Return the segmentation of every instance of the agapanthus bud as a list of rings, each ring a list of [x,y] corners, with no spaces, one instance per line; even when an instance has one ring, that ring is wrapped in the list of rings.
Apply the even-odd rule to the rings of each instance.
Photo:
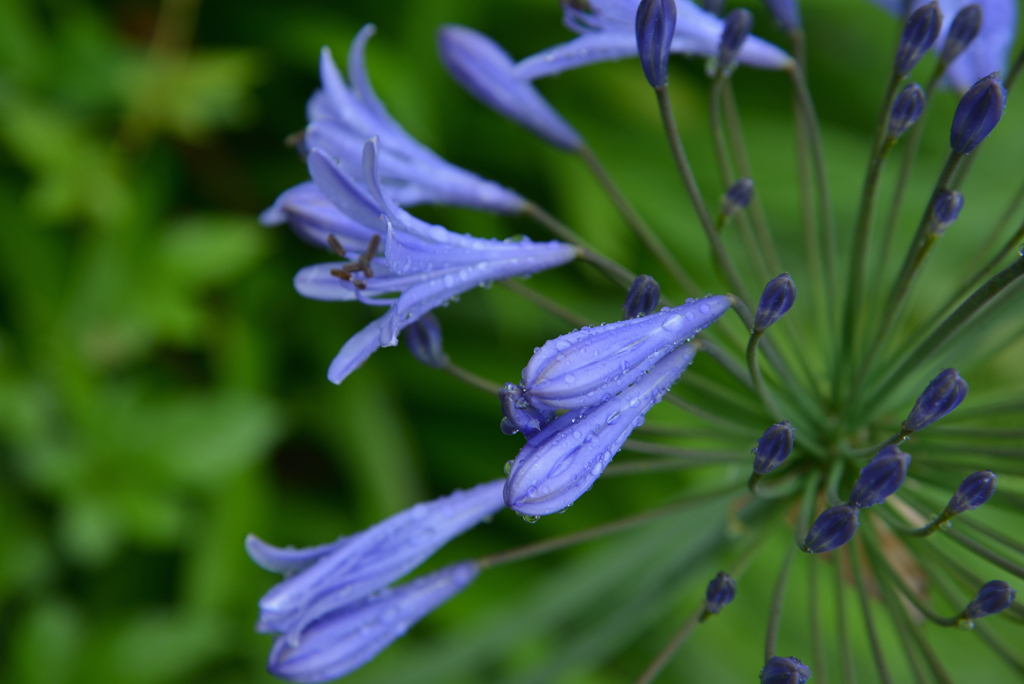
[[[974,510],[987,502],[996,491],[997,475],[991,471],[986,470],[973,473],[963,480],[946,507],[944,514],[950,517],[968,511]]]
[[[729,187],[722,202],[722,209],[723,213],[730,216],[746,208],[751,201],[754,189],[754,183],[752,179],[748,178],[740,178]]]
[[[736,585],[734,580],[725,572],[719,572],[716,576],[709,584],[707,588],[706,595],[705,610],[709,613],[717,614],[724,607],[734,600],[736,592]]]
[[[402,331],[402,338],[413,357],[425,365],[435,368],[442,368],[447,364],[448,358],[443,349],[443,339],[439,320],[431,313],[427,313]]]
[[[648,275],[640,275],[634,281],[627,295],[623,308],[624,315],[622,319],[627,320],[651,314],[657,307],[660,300],[660,287],[656,280]]]
[[[940,236],[956,221],[963,206],[964,200],[963,195],[957,190],[944,190],[939,192],[933,205],[933,221],[929,229],[932,234]]]
[[[895,63],[895,71],[897,75],[903,76],[909,73],[937,39],[942,25],[942,15],[937,2],[933,1],[919,8],[908,17],[897,51]]]
[[[665,356],[646,373],[616,395],[597,405],[570,411],[558,417],[538,434],[535,441],[525,445],[513,461],[504,490],[505,501],[510,508],[525,516],[542,516],[558,512],[570,506],[592,486],[635,428],[643,424],[646,412],[662,399],[672,385],[692,361],[697,349],[693,344],[685,344]]]
[[[765,664],[760,673],[760,684],[805,684],[812,676],[810,668],[795,657],[784,657],[774,656]]]
[[[342,677],[365,665],[397,639],[404,635],[410,627],[471,584],[480,572],[476,562],[467,561],[450,566],[396,587],[384,590],[360,602],[327,614],[305,629],[297,643],[282,635],[276,640],[270,654],[267,668],[272,675],[295,682],[324,682]]]
[[[792,451],[795,438],[795,430],[787,420],[769,427],[758,440],[758,446],[752,450],[754,457],[753,471],[760,475],[765,475],[773,471],[786,460]]]
[[[956,109],[951,129],[950,143],[954,152],[967,154],[974,150],[992,131],[999,122],[1005,110],[1006,104],[1006,91],[996,72],[980,79],[963,95]]]
[[[795,284],[788,273],[784,273],[768,282],[762,294],[755,314],[754,327],[755,331],[763,331],[779,320],[794,304],[796,296],[796,289]]]
[[[810,529],[804,544],[809,553],[821,553],[830,551],[844,545],[852,539],[859,525],[859,509],[854,506],[843,505],[830,508],[821,513]]]
[[[965,609],[963,614],[966,618],[975,619],[998,613],[1009,607],[1015,600],[1016,592],[1009,584],[1003,581],[995,580],[987,583],[980,588],[976,596]]]
[[[981,26],[982,16],[982,11],[979,5],[971,4],[960,10],[955,17],[947,33],[945,41],[940,58],[940,62],[947,65],[954,61],[972,42],[977,36]]]
[[[883,503],[887,497],[896,492],[903,484],[912,457],[894,445],[890,445],[880,450],[876,455],[861,471],[850,496],[849,505],[864,508]]]
[[[923,112],[925,104],[925,94],[917,83],[909,83],[896,97],[892,107],[889,122],[888,137],[893,140],[898,139],[915,124]]]
[[[775,21],[783,30],[788,31],[802,27],[802,20],[799,5],[797,0],[764,0],[765,4]]]
[[[720,71],[729,73],[734,69],[737,56],[742,45],[751,32],[754,22],[754,16],[748,9],[740,8],[731,11],[726,17],[719,46],[718,65]]]
[[[462,26],[446,25],[438,31],[438,51],[442,63],[453,79],[478,100],[501,114],[525,127],[557,147],[570,150],[579,149],[584,143],[579,133],[558,114],[529,80],[522,79],[512,73],[514,62],[503,48],[486,35]]]
[[[529,442],[544,427],[554,419],[555,411],[545,411],[533,407],[526,399],[522,388],[514,383],[507,383],[497,392],[501,403],[503,418],[501,422],[501,431],[507,435],[512,435],[520,431]]]
[[[905,431],[914,432],[922,429],[942,418],[951,412],[961,403],[968,393],[968,385],[954,368],[950,368],[942,371],[932,380],[920,396],[903,425]]]
[[[595,327],[585,327],[547,342],[537,350],[523,371],[522,378],[527,400],[538,409],[576,409],[599,404],[607,397],[615,395],[633,383],[660,359],[722,316],[731,307],[732,301],[728,296],[714,295],[637,318]]]
[[[637,12],[635,26],[640,61],[645,75],[652,87],[657,88],[667,85],[668,80],[668,62],[676,24],[676,7],[675,0],[641,0]]]
[[[259,601],[260,613],[256,628],[259,632],[281,632],[293,646],[307,627],[330,613],[359,602],[417,568],[445,544],[503,508],[503,480],[495,480],[466,490],[457,490],[447,496],[421,503],[398,513],[371,527],[324,548],[315,549],[316,561],[296,573],[288,576],[269,590]],[[266,548],[259,548],[259,557],[270,555]],[[282,554],[279,549],[274,555],[281,558]],[[252,550],[252,544],[247,542],[247,549]]]

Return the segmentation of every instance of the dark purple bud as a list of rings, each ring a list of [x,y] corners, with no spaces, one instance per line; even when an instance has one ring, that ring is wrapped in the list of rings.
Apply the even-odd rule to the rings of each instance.
[[[743,43],[751,32],[754,21],[754,16],[748,9],[740,8],[731,11],[725,18],[725,23],[721,37],[719,46],[718,67],[720,72],[731,72],[735,67],[736,57]]]
[[[503,418],[500,425],[502,432],[508,436],[520,432],[529,440],[554,419],[555,411],[543,411],[536,408],[527,401],[522,388],[514,383],[507,383],[497,392],[501,403]]]
[[[947,65],[951,63],[972,43],[979,31],[982,19],[982,11],[978,4],[971,4],[960,10],[954,19],[947,34],[940,58],[941,63]]]
[[[759,438],[757,447],[752,451],[755,457],[753,467],[754,472],[760,475],[766,475],[783,463],[792,451],[795,438],[795,430],[787,420],[772,426]]]
[[[925,94],[917,83],[910,83],[898,94],[892,106],[889,123],[888,137],[893,140],[898,139],[917,122],[924,109],[925,103]]]
[[[864,508],[883,503],[887,497],[896,492],[904,482],[911,459],[910,455],[903,452],[896,446],[890,445],[879,451],[876,455],[861,471],[850,496],[849,505]]]
[[[655,279],[647,275],[640,275],[634,281],[628,293],[623,307],[624,315],[623,321],[650,314],[655,310],[660,300],[660,287]]]
[[[785,657],[773,656],[763,667],[760,674],[760,684],[805,684],[812,676],[810,668],[795,657]]]
[[[676,6],[674,0],[641,0],[637,11],[635,27],[640,60],[645,75],[653,88],[665,87],[668,81],[668,62],[676,24]]]
[[[955,409],[968,394],[968,384],[963,380],[955,369],[950,368],[942,371],[935,377],[918,398],[916,403],[903,425],[904,430],[911,432],[920,430],[945,416]]]
[[[723,200],[722,206],[722,210],[725,215],[730,216],[746,208],[751,200],[754,189],[754,182],[749,178],[740,178],[729,187]]]
[[[705,10],[717,16],[720,16],[724,8],[725,3],[724,0],[703,0],[702,4]]]
[[[933,205],[933,221],[929,229],[931,233],[937,236],[943,235],[949,226],[956,221],[963,206],[964,199],[961,193],[955,190],[945,190],[940,192]]]
[[[999,122],[1005,110],[1006,104],[1006,91],[998,76],[998,71],[979,79],[962,97],[956,109],[951,129],[950,143],[953,151],[963,154],[969,154],[988,136]]]
[[[811,528],[805,540],[805,547],[809,553],[822,553],[830,551],[844,545],[852,539],[859,525],[859,509],[854,506],[843,505],[827,509],[819,516]]]
[[[987,583],[981,587],[976,596],[965,609],[963,615],[968,618],[975,619],[998,613],[1009,607],[1015,600],[1016,592],[1009,584],[1003,581],[995,580]]]
[[[973,473],[963,480],[948,504],[945,511],[945,515],[951,516],[976,509],[988,501],[995,492],[997,483],[997,475],[991,471],[986,470]]]
[[[709,583],[706,593],[706,603],[705,608],[707,612],[715,614],[719,613],[721,609],[733,601],[736,593],[736,585],[734,580],[725,572],[719,572],[713,580]]]
[[[797,0],[764,0],[765,4],[775,21],[783,30],[788,31],[800,28],[802,24],[800,9]]]
[[[903,76],[909,73],[937,39],[942,25],[942,15],[937,2],[933,1],[919,8],[908,17],[897,51],[895,63],[895,71],[897,75]]]
[[[448,358],[444,351],[442,333],[439,321],[432,313],[427,313],[402,331],[402,338],[414,358],[428,366],[435,368],[442,368],[447,364]]]
[[[796,297],[796,289],[795,284],[787,272],[772,280],[766,285],[759,302],[755,316],[754,327],[755,331],[763,331],[775,323],[792,307]]]

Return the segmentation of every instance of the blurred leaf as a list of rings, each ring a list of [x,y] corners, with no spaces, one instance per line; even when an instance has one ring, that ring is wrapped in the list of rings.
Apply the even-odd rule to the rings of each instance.
[[[189,292],[230,283],[257,264],[265,256],[267,245],[264,232],[258,228],[252,217],[224,215],[196,216],[184,217],[175,222],[163,233],[156,249],[158,272],[155,279],[171,288]]]
[[[12,670],[16,681],[25,684],[62,684],[75,681],[75,673],[80,655],[87,637],[87,628],[84,617],[77,608],[63,601],[51,600],[37,605],[22,618],[14,644]]]

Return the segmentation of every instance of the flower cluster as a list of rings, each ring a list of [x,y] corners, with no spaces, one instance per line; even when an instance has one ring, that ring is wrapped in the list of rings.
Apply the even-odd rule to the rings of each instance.
[[[682,472],[723,462],[724,489],[705,489],[681,478],[683,500],[728,498],[734,520],[710,551],[739,559],[709,582],[703,601],[637,681],[652,682],[698,625],[744,597],[744,571],[773,528],[788,527],[796,538],[774,584],[760,682],[802,684],[827,670],[822,630],[815,628],[811,644],[786,644],[797,656],[777,656],[787,583],[794,562],[809,568],[812,620],[821,619],[815,567],[831,565],[837,576],[838,650],[845,656],[844,681],[854,681],[843,595],[858,593],[880,680],[890,681],[875,618],[884,610],[898,630],[920,681],[922,657],[937,681],[950,681],[919,622],[973,628],[976,621],[1000,614],[979,632],[994,654],[1021,669],[1019,650],[1005,645],[996,623],[1024,621],[1012,584],[977,573],[1023,577],[1020,539],[973,513],[991,499],[1021,520],[1020,481],[997,493],[997,476],[1019,478],[1022,403],[986,401],[954,414],[968,396],[968,383],[947,360],[970,372],[980,361],[952,342],[998,317],[1024,272],[1021,229],[936,312],[920,313],[911,295],[928,261],[964,208],[968,160],[997,130],[1024,57],[1001,77],[1014,36],[1016,0],[876,2],[904,18],[873,142],[855,216],[842,228],[834,215],[822,137],[807,83],[802,15],[796,0],[769,0],[766,7],[793,44],[792,54],[752,34],[755,14],[741,7],[720,18],[712,1],[701,7],[689,0],[563,0],[563,24],[578,36],[518,61],[487,35],[451,24],[438,30],[438,56],[451,77],[478,101],[560,149],[580,155],[672,281],[634,272],[590,247],[575,232],[529,199],[446,161],[411,137],[389,114],[370,86],[363,54],[374,27],[364,27],[351,43],[347,85],[326,47],[321,54],[321,87],[307,104],[309,124],[296,143],[312,180],[285,191],[260,218],[267,226],[287,222],[301,239],[342,259],[302,269],[293,282],[302,297],[386,307],[386,313],[346,341],[327,374],[339,384],[381,346],[394,346],[401,333],[414,357],[488,392],[502,431],[525,440],[500,479],[412,507],[360,533],[308,549],[276,548],[250,535],[245,546],[257,565],[286,576],[261,599],[257,630],[279,634],[270,655],[269,671],[291,681],[326,681],[360,668],[428,613],[466,588],[482,570],[568,546],[656,518],[675,508],[652,509],[627,520],[453,565],[400,582],[454,538],[507,507],[530,522],[570,508],[606,473]],[[673,160],[710,250],[714,275],[699,284],[622,194],[579,132],[544,98],[534,81],[575,68],[636,57],[660,111]],[[538,344],[516,381],[498,387],[457,365],[444,351],[436,309],[473,288],[564,266],[585,259],[623,289],[621,321],[579,326],[579,315],[535,292],[529,296],[576,329]],[[781,251],[756,192],[730,78],[742,66],[791,80],[795,100],[805,251],[799,256]],[[668,97],[671,55],[704,57],[722,199],[716,217],[699,187]],[[947,80],[961,95],[948,129],[950,153],[912,236],[896,232],[896,225],[929,106]],[[484,239],[428,224],[406,210],[424,202],[530,217],[560,240]],[[721,451],[692,450],[685,431],[648,431],[645,417],[668,396],[685,425],[705,423]],[[897,143],[905,147],[885,230],[875,235],[880,178]],[[684,397],[668,394],[696,359],[694,388]],[[610,463],[623,448],[659,458]],[[934,70],[924,87],[908,80],[924,63]],[[893,268],[888,257],[908,237],[903,265]],[[807,279],[803,306],[793,273]],[[991,255],[1000,227],[977,256]],[[999,446],[1000,439],[1018,440],[1018,449]],[[975,424],[945,429],[955,419]]]

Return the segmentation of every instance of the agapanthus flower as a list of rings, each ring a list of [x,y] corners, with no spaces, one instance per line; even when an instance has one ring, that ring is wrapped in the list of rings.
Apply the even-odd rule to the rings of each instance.
[[[589,0],[585,3],[563,2],[563,22],[568,29],[581,35],[577,38],[545,49],[518,62],[513,73],[522,78],[535,80],[592,64],[634,57],[638,54],[635,26],[639,0]],[[725,21],[688,0],[676,0],[677,18],[671,53],[709,57],[717,56]],[[784,51],[754,35],[745,40],[736,57],[740,64],[763,69],[775,70],[791,68],[794,60]]]
[[[504,492],[506,504],[513,510],[525,516],[542,516],[558,512],[570,506],[593,485],[634,429],[643,424],[645,414],[664,397],[672,385],[692,362],[697,350],[694,344],[685,344],[663,357],[629,387],[600,404],[567,412],[542,429],[534,442],[524,446],[511,464]]]
[[[377,237],[383,255],[353,262],[358,268],[348,272],[346,263],[334,262],[303,268],[294,278],[295,289],[305,297],[326,301],[358,301],[371,305],[388,307],[387,313],[354,335],[341,349],[328,370],[328,379],[338,384],[380,347],[397,345],[399,332],[424,314],[464,292],[497,280],[536,273],[568,263],[578,256],[575,247],[556,241],[537,243],[525,238],[512,242],[455,234],[443,228],[420,221],[388,200],[379,182],[377,143],[372,139],[364,149],[365,186],[355,183],[323,150],[311,149],[307,161],[311,175],[324,195],[339,209]],[[361,256],[343,234],[338,241],[352,249],[350,256]]]
[[[1004,70],[1016,36],[1018,9],[1018,0],[939,0],[939,6],[945,18],[941,30],[933,47],[939,54],[943,51],[949,31],[955,17],[962,8],[975,3],[983,10],[980,31],[970,44],[946,69],[946,76],[958,91],[965,92],[980,78],[990,73]],[[911,12],[927,4],[931,0],[871,0],[877,4],[897,15],[904,11]]]
[[[245,544],[254,562],[271,571],[288,573],[286,578],[269,590],[260,600],[258,631],[282,633],[292,647],[299,645],[306,628],[329,613],[362,600],[413,571],[453,538],[472,528],[504,507],[502,495],[504,480],[497,480],[466,490],[457,490],[449,495],[415,505],[363,531],[328,544],[302,550],[277,549],[251,535]]]
[[[1002,120],[1007,86],[990,74],[973,84],[951,117],[954,94],[905,84],[909,73],[932,48],[948,58],[951,79],[993,30],[956,3],[911,2],[899,48],[874,77],[888,86],[875,132],[862,140],[869,167],[862,186],[827,170],[825,142],[801,63],[747,33],[751,18],[741,12],[723,37],[723,20],[685,0],[564,0],[565,21],[582,36],[517,63],[493,39],[472,29],[448,25],[439,34],[440,59],[472,95],[558,146],[580,154],[629,225],[673,277],[661,283],[631,270],[630,251],[604,256],[537,204],[524,213],[575,246],[561,242],[497,241],[456,234],[409,215],[390,194],[374,141],[364,148],[358,165],[316,145],[316,125],[302,143],[313,182],[289,190],[272,208],[305,238],[348,260],[302,270],[295,286],[308,297],[386,305],[387,313],[348,342],[331,368],[336,381],[404,329],[415,356],[476,388],[504,434],[524,436],[478,454],[506,477],[396,515],[369,530],[309,549],[276,548],[251,537],[246,546],[256,562],[287,577],[262,600],[259,628],[282,633],[272,652],[270,671],[292,681],[320,681],[358,668],[425,614],[472,581],[478,572],[628,530],[688,507],[702,507],[700,516],[644,543],[671,557],[678,542],[701,542],[689,558],[664,567],[665,577],[595,568],[626,595],[669,607],[661,587],[693,609],[663,647],[638,646],[654,658],[637,681],[651,683],[681,645],[724,605],[751,600],[746,587],[771,586],[773,594],[746,605],[764,606],[765,643],[744,646],[758,661],[743,666],[765,684],[801,684],[830,670],[820,655],[837,650],[858,681],[890,681],[886,660],[899,655],[945,682],[944,653],[929,646],[932,627],[965,627],[996,613],[962,648],[987,648],[1019,671],[1020,663],[1002,623],[1024,619],[1015,591],[999,574],[1021,575],[1014,522],[1024,510],[1007,465],[1018,456],[1022,403],[1009,393],[1021,372],[1008,359],[1019,346],[1019,323],[1006,334],[993,325],[1020,303],[1012,286],[1024,276],[1023,229],[997,251],[1005,225],[971,243],[974,231],[956,231],[965,251],[951,255],[940,274],[925,275],[927,250],[949,249],[936,239],[958,216],[974,185],[963,182],[977,156],[965,160]],[[709,244],[687,237],[680,255],[660,244],[583,139],[543,98],[530,80],[588,64],[640,54],[637,84],[654,86],[671,156]],[[550,294],[510,281],[508,289],[564,321],[565,335],[522,326],[521,380],[503,384],[460,367],[455,344],[447,355],[429,311],[477,284],[556,267],[578,257],[597,267],[621,293],[609,297],[588,282]],[[788,71],[797,105],[795,153],[804,228],[797,236],[787,220],[771,221],[753,191],[758,171],[745,151],[740,88],[724,65],[738,48],[739,63]],[[403,580],[442,545],[505,505],[530,522],[571,508],[558,526],[572,527],[579,508],[593,504],[612,520],[500,551],[409,581]],[[666,66],[668,50],[709,57],[709,115],[722,211],[714,218],[685,146],[702,133],[675,121]],[[929,107],[945,112],[952,153],[925,194],[900,181],[888,207],[876,202],[887,156],[898,138],[909,175]],[[726,567],[698,598],[694,585],[678,593],[663,580],[721,561]],[[806,56],[798,4],[768,2],[799,56]],[[614,500],[613,477],[668,473],[655,487]],[[832,180],[836,189],[861,194],[855,222],[833,218]],[[745,585],[743,573],[779,558],[776,574]],[[913,201],[918,228],[912,238],[900,223],[904,201]],[[657,632],[645,612],[627,604],[629,621]],[[522,592],[534,575],[527,569],[503,586]],[[461,410],[444,429],[462,432],[471,416]],[[887,210],[892,221],[881,239],[872,231]],[[807,618],[793,603],[810,609],[810,631],[788,624]],[[927,277],[941,278],[947,287],[912,287]],[[986,20],[1011,16],[983,2]],[[789,552],[755,557],[773,543]],[[866,626],[867,638],[851,639],[852,626]],[[966,395],[972,381],[972,405],[955,413]],[[714,622],[734,620],[738,610],[725,610]],[[361,47],[352,80],[360,88]],[[992,377],[1007,387],[992,395]],[[953,617],[932,605],[958,607]],[[884,640],[894,625],[900,642]],[[960,16],[953,39],[944,32]],[[1007,485],[996,493],[997,471]]]

